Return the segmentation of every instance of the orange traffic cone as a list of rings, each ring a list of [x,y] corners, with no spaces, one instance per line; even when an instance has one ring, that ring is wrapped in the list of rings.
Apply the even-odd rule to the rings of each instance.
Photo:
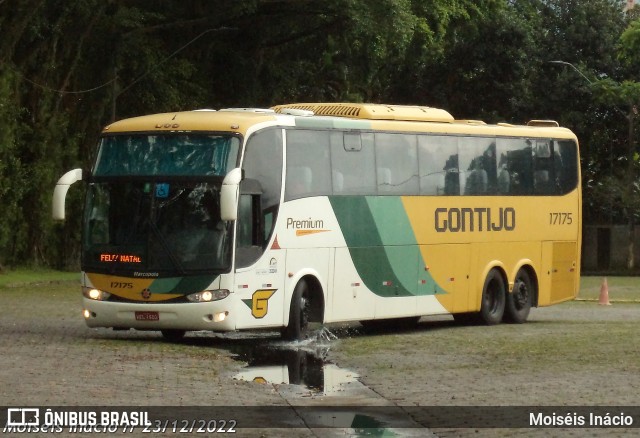
[[[609,298],[607,281],[606,276],[603,280],[600,291],[599,302],[600,305],[611,305]]]

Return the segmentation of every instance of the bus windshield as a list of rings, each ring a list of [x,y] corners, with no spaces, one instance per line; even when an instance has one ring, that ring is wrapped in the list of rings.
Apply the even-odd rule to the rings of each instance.
[[[178,134],[158,135],[136,134],[113,135],[102,138],[93,175],[98,177],[113,176],[147,176],[151,175],[170,176],[223,176],[236,166],[240,141],[238,136],[205,134]]]
[[[83,268],[95,271],[110,272],[114,271],[153,272],[160,276],[182,274],[189,272],[227,272],[230,266],[231,222],[220,221],[220,185],[212,183],[180,182],[111,181],[90,183],[87,195],[83,239]]]
[[[231,264],[231,224],[220,220],[220,188],[223,177],[237,165],[240,137],[233,135],[169,133],[160,135],[126,133],[105,136],[101,140],[86,200],[84,225],[82,262],[84,269],[92,271],[141,273],[159,275],[183,275],[189,272],[227,272]]]

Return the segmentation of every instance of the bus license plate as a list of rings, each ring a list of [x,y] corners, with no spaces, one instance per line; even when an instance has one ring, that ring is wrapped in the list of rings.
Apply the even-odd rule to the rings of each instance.
[[[138,321],[159,321],[159,312],[153,311],[135,311],[135,319]]]

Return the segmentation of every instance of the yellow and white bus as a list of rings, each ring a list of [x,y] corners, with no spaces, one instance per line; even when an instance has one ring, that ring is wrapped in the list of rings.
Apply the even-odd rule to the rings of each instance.
[[[82,179],[87,185],[82,246],[83,314],[88,326],[161,331],[168,339],[177,339],[192,330],[226,331],[280,327],[285,337],[296,340],[307,336],[310,322],[361,321],[365,326],[391,322],[413,322],[426,315],[451,314],[457,320],[495,324],[503,321],[523,323],[532,306],[545,306],[575,298],[579,287],[581,236],[581,197],[578,144],[575,134],[551,121],[533,121],[521,126],[454,119],[448,112],[430,107],[340,103],[278,105],[270,109],[201,110],[144,116],[115,122],[103,130],[92,171],[72,170],[59,179],[53,198],[53,218],[64,219],[64,200],[70,185]]]

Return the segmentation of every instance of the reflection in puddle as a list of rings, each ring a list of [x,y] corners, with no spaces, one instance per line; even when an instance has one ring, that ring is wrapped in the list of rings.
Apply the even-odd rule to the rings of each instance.
[[[246,347],[238,351],[238,360],[246,361],[248,365],[244,370],[234,376],[234,379],[267,384],[286,384],[299,385],[325,395],[330,395],[344,390],[345,385],[352,382],[357,382],[358,375],[351,371],[340,368],[334,364],[328,362],[326,358],[330,347],[320,346],[285,344],[275,344]]]
[[[233,377],[234,379],[265,384],[284,385],[296,385],[312,391],[315,395],[328,396],[337,396],[346,401],[346,405],[339,404],[326,406],[314,404],[308,405],[303,402],[299,406],[298,391],[292,386],[294,393],[279,387],[278,392],[283,396],[308,428],[323,430],[326,436],[336,436],[328,432],[333,431],[340,436],[359,437],[395,437],[434,436],[422,429],[403,411],[401,407],[380,403],[383,399],[360,382],[357,374],[349,370],[340,368],[328,360],[329,347],[325,340],[335,339],[331,333],[327,332],[330,336],[320,335],[314,340],[291,343],[276,341],[268,341],[258,344],[234,345],[231,349],[236,355],[236,359],[247,363],[247,366]],[[350,406],[349,400],[356,400],[362,404]]]

